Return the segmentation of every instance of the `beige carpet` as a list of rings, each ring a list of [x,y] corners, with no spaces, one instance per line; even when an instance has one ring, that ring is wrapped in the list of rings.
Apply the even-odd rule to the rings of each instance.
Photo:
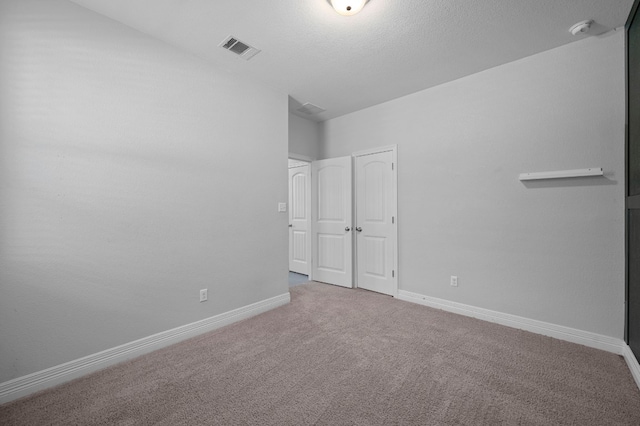
[[[400,301],[373,293],[314,283],[291,288],[292,303],[264,314],[116,366],[35,395],[0,407],[1,425],[141,425],[150,424],[173,425],[391,425],[559,425],[640,425],[640,394],[621,356]]]

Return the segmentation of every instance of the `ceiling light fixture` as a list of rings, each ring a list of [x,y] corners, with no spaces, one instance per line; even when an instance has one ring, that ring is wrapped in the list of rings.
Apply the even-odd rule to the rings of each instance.
[[[362,10],[364,6],[369,0],[327,0],[336,11],[338,13],[345,16],[349,16],[354,15]]]

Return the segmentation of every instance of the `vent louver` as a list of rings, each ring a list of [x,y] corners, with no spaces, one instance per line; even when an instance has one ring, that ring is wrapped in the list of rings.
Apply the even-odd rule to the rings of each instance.
[[[311,103],[306,103],[301,106],[301,107],[297,109],[297,111],[305,113],[311,115],[326,111],[327,110],[323,108],[318,106]]]
[[[236,38],[232,36],[229,36],[222,41],[219,46],[234,53],[235,53],[247,61],[260,52],[260,50],[245,43],[240,41]]]

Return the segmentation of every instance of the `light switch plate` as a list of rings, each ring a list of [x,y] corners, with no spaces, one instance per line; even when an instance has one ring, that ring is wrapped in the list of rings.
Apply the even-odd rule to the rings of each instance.
[[[278,212],[286,212],[287,210],[287,204],[285,203],[278,203]]]

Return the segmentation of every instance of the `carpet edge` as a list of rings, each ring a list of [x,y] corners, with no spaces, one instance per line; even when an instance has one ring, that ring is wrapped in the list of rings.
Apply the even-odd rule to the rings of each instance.
[[[0,384],[0,405],[31,394],[69,381],[82,376],[173,344],[181,341],[254,316],[287,304],[291,301],[290,292],[257,302],[201,320],[158,333],[115,347],[52,367],[7,381]]]

